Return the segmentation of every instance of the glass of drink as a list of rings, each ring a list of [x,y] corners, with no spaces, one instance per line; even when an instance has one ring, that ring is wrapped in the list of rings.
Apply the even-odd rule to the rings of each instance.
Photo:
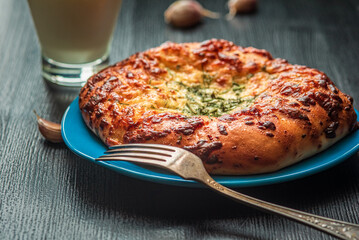
[[[112,37],[121,3],[121,0],[28,0],[28,2],[39,40],[42,53],[42,74],[45,79],[57,85],[68,87],[81,87],[86,81],[88,77],[105,67],[109,61],[109,54]]]

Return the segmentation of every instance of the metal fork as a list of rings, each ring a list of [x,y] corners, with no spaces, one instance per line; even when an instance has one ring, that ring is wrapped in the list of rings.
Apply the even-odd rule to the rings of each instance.
[[[313,227],[342,239],[359,239],[359,225],[336,220],[307,213],[281,206],[257,199],[240,193],[223,186],[215,181],[207,172],[204,167],[200,158],[190,152],[183,149],[171,146],[156,144],[126,144],[111,147],[104,155],[95,160],[102,161],[125,161],[155,166],[169,170],[188,180],[194,180],[204,184],[211,189],[242,203],[263,210],[281,215],[288,218]]]

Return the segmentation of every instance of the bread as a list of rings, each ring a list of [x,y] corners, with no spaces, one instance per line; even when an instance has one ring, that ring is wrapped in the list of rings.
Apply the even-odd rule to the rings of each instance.
[[[324,150],[345,136],[356,128],[356,114],[353,107],[353,99],[340,91],[326,75],[318,70],[302,66],[289,64],[286,60],[273,58],[267,51],[249,47],[243,48],[228,41],[214,39],[199,43],[186,43],[180,44],[167,42],[160,46],[134,55],[92,76],[80,92],[79,105],[86,125],[109,146],[128,143],[156,143],[176,146],[189,150],[200,157],[209,173],[231,175],[254,174],[274,171],[295,163]]]

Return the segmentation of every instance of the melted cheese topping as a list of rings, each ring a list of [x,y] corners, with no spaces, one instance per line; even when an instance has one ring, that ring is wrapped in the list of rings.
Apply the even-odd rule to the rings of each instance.
[[[252,103],[255,99],[264,89],[261,85],[268,76],[266,73],[260,72],[242,77],[238,76],[234,76],[231,81],[220,82],[218,76],[192,68],[188,69],[191,66],[176,66],[175,70],[165,66],[161,66],[169,73],[162,77],[158,78],[152,77],[148,80],[148,86],[143,93],[140,92],[136,93],[137,96],[130,99],[127,99],[125,103],[119,103],[123,108],[123,105],[135,105],[142,108],[157,110],[161,112],[180,112],[186,115],[203,115],[217,117],[221,115],[245,108]]]

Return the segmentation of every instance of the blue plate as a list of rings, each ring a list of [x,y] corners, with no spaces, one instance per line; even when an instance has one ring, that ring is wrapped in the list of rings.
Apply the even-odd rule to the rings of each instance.
[[[129,176],[144,180],[160,183],[180,186],[195,187],[203,186],[193,181],[185,180],[178,176],[163,171],[146,168],[128,162],[114,161],[102,162],[104,161],[95,161],[96,158],[104,154],[107,148],[98,137],[97,137],[88,129],[83,120],[78,105],[78,97],[71,104],[66,111],[61,122],[62,135],[66,145],[76,154],[85,159],[123,174]],[[304,177],[325,170],[346,159],[355,153],[359,150],[359,131],[356,131],[343,139],[328,149],[314,156],[289,167],[283,169],[272,173],[243,176],[215,176],[214,179],[220,183],[228,187],[246,187],[264,185],[288,181]]]

